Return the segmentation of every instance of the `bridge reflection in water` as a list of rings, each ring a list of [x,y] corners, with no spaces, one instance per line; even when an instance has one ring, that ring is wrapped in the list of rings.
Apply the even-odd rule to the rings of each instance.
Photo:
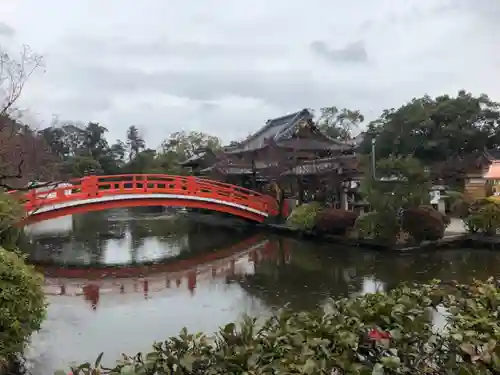
[[[147,298],[153,293],[167,289],[173,292],[180,292],[189,291],[191,295],[195,294],[196,287],[199,282],[214,280],[218,278],[233,279],[237,276],[249,275],[255,273],[255,267],[265,259],[274,258],[278,255],[273,247],[275,243],[261,235],[255,235],[235,245],[207,254],[198,255],[190,259],[178,260],[162,264],[126,266],[116,266],[112,268],[63,268],[55,266],[44,266],[42,270],[46,276],[44,290],[47,295],[83,296],[96,310],[101,295],[135,293]],[[285,248],[284,260],[289,261],[289,253]]]

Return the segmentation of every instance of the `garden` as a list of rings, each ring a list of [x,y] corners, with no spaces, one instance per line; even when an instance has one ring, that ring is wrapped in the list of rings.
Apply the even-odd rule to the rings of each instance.
[[[430,179],[428,174],[418,161],[410,157],[384,159],[378,162],[377,169],[378,179],[366,179],[361,186],[362,196],[371,209],[370,212],[360,215],[356,212],[330,208],[319,202],[311,202],[296,207],[287,219],[287,227],[319,236],[324,235],[341,236],[355,240],[370,241],[374,244],[383,244],[391,248],[419,245],[425,241],[436,241],[442,239],[446,229],[450,222],[450,217],[434,209],[429,202]],[[490,198],[470,200],[463,193],[452,191],[449,196],[450,215],[463,220],[468,234],[494,237],[500,228],[500,203]]]

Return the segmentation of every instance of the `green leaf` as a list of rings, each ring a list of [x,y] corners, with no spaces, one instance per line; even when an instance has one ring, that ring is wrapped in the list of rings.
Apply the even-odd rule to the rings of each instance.
[[[54,372],[54,375],[67,375],[67,373],[65,371],[61,370],[56,370],[58,371]]]
[[[391,335],[391,337],[395,340],[400,340],[402,338],[402,334],[400,329],[394,329],[389,331]]]
[[[127,365],[123,367],[122,368],[120,372],[120,375],[136,375],[134,367],[130,365]]]
[[[255,368],[261,357],[259,353],[254,353],[248,358],[247,362],[247,366],[250,368]]]
[[[309,358],[304,365],[301,370],[301,373],[304,374],[312,374],[316,368],[316,364],[314,360],[310,358]]]
[[[97,369],[100,366],[104,352],[101,352],[98,356],[95,362],[94,367],[95,368]]]
[[[84,363],[80,365],[79,365],[77,369],[79,370],[86,369],[91,369],[91,365],[90,362],[86,362]]]
[[[476,354],[476,348],[473,344],[469,343],[464,343],[460,345],[460,349],[465,353],[472,357],[472,356]]]
[[[156,352],[149,352],[151,353],[147,353],[145,357],[145,366],[149,369],[150,369],[154,368],[160,357],[160,355]]]
[[[391,356],[389,357],[385,357],[381,358],[381,362],[384,367],[390,369],[397,369],[400,365],[401,364],[400,359],[399,357]]]
[[[384,366],[380,363],[376,363],[372,371],[372,375],[384,375]]]
[[[455,340],[461,342],[463,339],[463,335],[460,333],[454,333],[450,336]]]
[[[224,333],[229,334],[233,333],[235,329],[235,324],[233,323],[229,323],[224,326],[223,331]]]
[[[193,356],[188,355],[184,355],[180,360],[180,365],[182,366],[190,372],[192,372],[193,366],[193,365],[196,360]]]
[[[154,362],[158,361],[159,357],[159,353],[155,352],[150,352],[148,353],[147,353],[145,357],[146,357],[146,361],[151,362],[149,361]]]

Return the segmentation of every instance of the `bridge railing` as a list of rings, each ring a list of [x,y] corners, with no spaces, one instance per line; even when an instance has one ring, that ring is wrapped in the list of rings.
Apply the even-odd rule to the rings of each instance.
[[[43,206],[71,201],[109,196],[133,194],[137,195],[158,194],[167,194],[179,199],[191,196],[200,199],[224,201],[267,213],[272,216],[279,214],[279,206],[273,197],[241,187],[217,181],[190,176],[180,176],[156,174],[147,174],[141,175],[129,174],[127,175],[97,176],[89,176],[69,181],[61,186],[56,185],[52,188],[34,189],[25,193],[22,197],[25,201],[27,211],[32,211]]]

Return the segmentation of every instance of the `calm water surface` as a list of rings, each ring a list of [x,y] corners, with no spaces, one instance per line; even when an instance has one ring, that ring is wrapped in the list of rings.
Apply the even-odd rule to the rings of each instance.
[[[390,288],[402,281],[425,281],[435,278],[464,281],[500,274],[500,255],[493,252],[473,250],[461,250],[415,255],[390,255],[340,247],[330,244],[321,246],[308,242],[299,242],[292,239],[211,227],[193,223],[182,217],[158,213],[116,210],[55,219],[33,225],[27,229],[31,243],[29,247],[31,262],[35,263],[46,276],[44,288],[50,304],[48,318],[39,334],[35,335],[28,353],[32,374],[47,375],[73,361],[93,360],[100,351],[105,351],[105,362],[112,363],[122,352],[131,353],[147,350],[153,342],[177,334],[184,325],[193,331],[213,332],[221,325],[240,318],[244,313],[260,316],[286,304],[295,309],[312,309],[330,297],[343,296]]]

